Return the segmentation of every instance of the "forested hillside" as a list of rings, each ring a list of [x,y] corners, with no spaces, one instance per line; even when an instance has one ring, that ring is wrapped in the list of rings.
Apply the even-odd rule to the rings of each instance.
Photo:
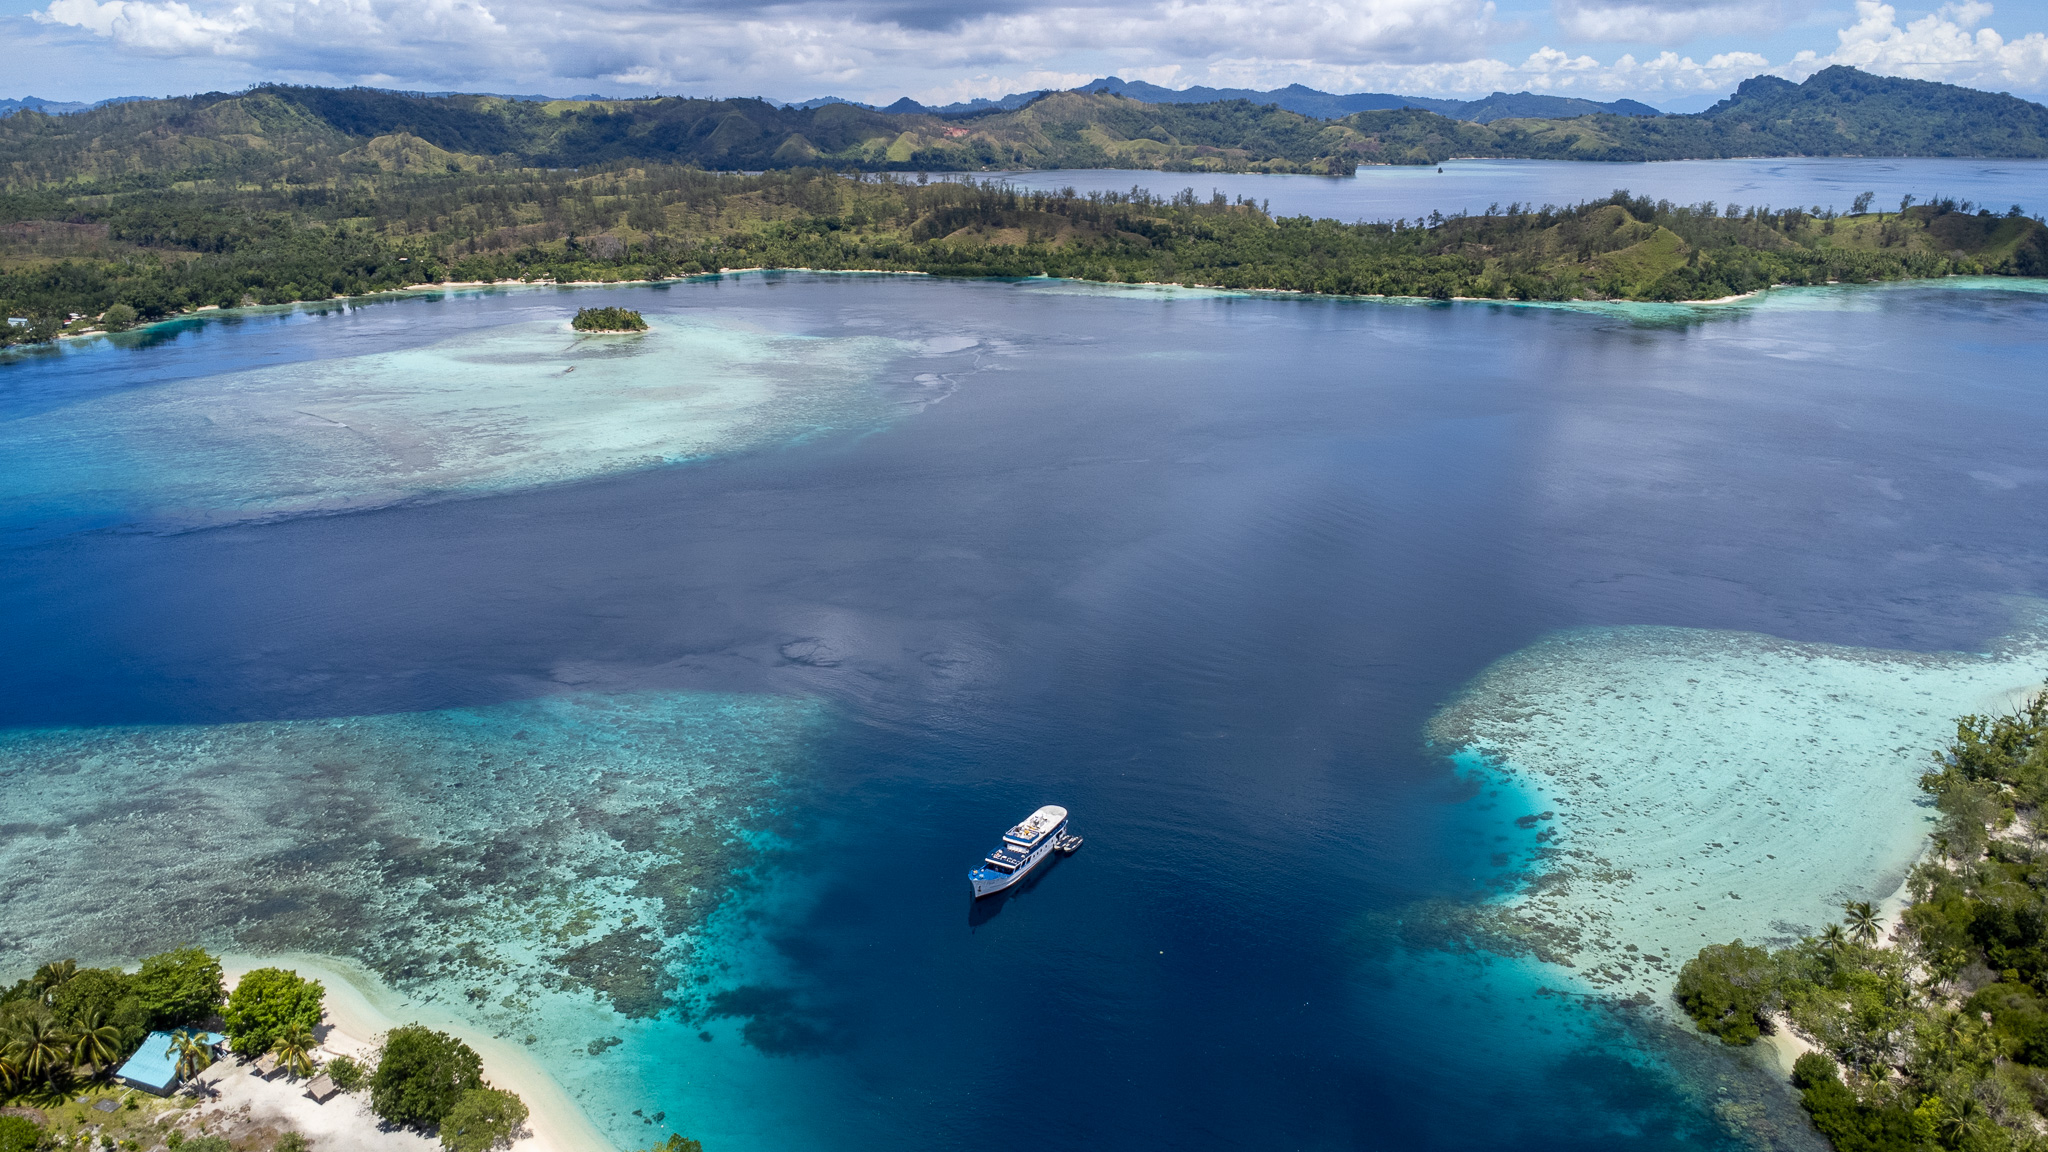
[[[875,111],[847,104],[784,108],[763,101],[687,99],[532,101],[485,96],[415,96],[372,90],[266,86],[245,92],[117,103],[66,116],[23,111],[0,121],[0,188],[15,190],[77,182],[160,188],[196,181],[321,183],[338,173],[465,171],[584,167],[616,163],[679,164],[726,171],[815,167],[867,171],[931,172],[1100,167],[1349,174],[1358,164],[1428,164],[1457,156],[1605,160],[1643,160],[1772,155],[2048,156],[2048,108],[2015,98],[1933,83],[1878,77],[1838,66],[1797,85],[1769,76],[1755,78],[1716,108],[1698,116],[1585,115],[1569,119],[1504,118],[1481,124],[1420,109],[1366,111],[1327,121],[1243,100],[1204,104],[1152,104],[1108,94],[1055,92],[1019,108],[959,117]]]
[[[715,174],[680,166],[607,165],[583,170],[452,171],[420,160],[417,171],[346,173],[245,187],[228,182],[188,188],[111,190],[104,184],[0,195],[0,309],[27,322],[0,329],[0,342],[34,341],[97,327],[115,328],[197,309],[344,297],[444,281],[590,281],[669,278],[736,268],[878,269],[969,276],[1042,276],[1334,293],[1513,299],[1707,300],[1774,285],[1982,273],[2048,275],[2048,227],[2029,217],[1943,201],[1899,213],[1847,217],[1713,205],[1683,207],[1626,196],[1562,209],[1516,205],[1483,216],[1353,225],[1305,218],[1272,219],[1251,203],[1212,198],[1023,193],[997,184],[849,175],[808,169],[752,175]]]

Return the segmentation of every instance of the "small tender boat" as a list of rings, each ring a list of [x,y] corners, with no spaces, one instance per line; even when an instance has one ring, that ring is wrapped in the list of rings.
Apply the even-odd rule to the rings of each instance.
[[[974,896],[978,898],[1004,889],[1015,883],[1052,853],[1062,843],[1071,838],[1078,847],[1078,839],[1067,837],[1068,812],[1063,807],[1048,805],[1040,808],[1004,834],[1003,843],[985,859],[984,864],[969,874]]]

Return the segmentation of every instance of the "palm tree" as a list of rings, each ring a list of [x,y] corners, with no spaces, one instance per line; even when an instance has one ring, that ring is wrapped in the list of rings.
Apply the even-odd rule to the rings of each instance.
[[[77,1064],[93,1066],[95,1076],[99,1074],[119,1055],[121,1035],[119,1028],[105,1022],[102,1014],[97,1010],[88,1010],[75,1024],[71,1034],[73,1059]]]
[[[32,986],[41,993],[46,1003],[52,993],[76,975],[77,967],[75,959],[47,962],[36,972],[31,982]]]
[[[173,1034],[167,1054],[174,1052],[177,1058],[177,1073],[180,1080],[189,1080],[212,1063],[211,1046],[203,1039],[203,1035],[182,1030]]]
[[[1869,901],[1853,901],[1845,904],[1846,920],[1850,935],[1859,942],[1867,945],[1875,943],[1881,933],[1882,921]]]
[[[312,1033],[304,1027],[293,1027],[282,1035],[271,1049],[278,1058],[279,1064],[291,1077],[302,1078],[310,1075],[314,1066],[312,1052],[317,1042]]]
[[[1982,1105],[1974,1097],[1966,1096],[1958,1101],[1946,1102],[1938,1124],[1938,1130],[1948,1144],[1953,1146],[1958,1144],[1982,1123],[1986,1115]]]
[[[1838,951],[1848,942],[1848,938],[1841,925],[1830,923],[1824,928],[1819,938],[1821,945],[1833,952]]]
[[[43,1014],[28,1017],[18,1022],[7,1044],[7,1051],[16,1069],[18,1078],[25,1081],[50,1080],[68,1064],[70,1046],[64,1034],[52,1017]]]

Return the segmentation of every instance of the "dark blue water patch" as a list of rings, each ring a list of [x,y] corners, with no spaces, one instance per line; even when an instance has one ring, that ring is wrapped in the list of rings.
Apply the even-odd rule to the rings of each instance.
[[[1740,1069],[1687,1056],[1654,1028],[1583,1007],[1512,962],[1416,950],[1398,924],[1419,903],[1492,898],[1536,845],[1519,797],[1462,777],[1421,735],[1431,713],[1488,662],[1562,626],[1661,623],[1920,649],[1981,646],[2045,585],[2040,358],[2048,303],[2026,295],[1878,289],[1807,310],[1765,308],[1675,330],[1559,310],[1212,297],[1141,299],[1005,284],[791,277],[728,281],[688,304],[775,329],[970,337],[1007,349],[944,400],[885,427],[544,491],[170,536],[86,533],[8,548],[0,574],[0,723],[16,726],[318,717],[477,705],[565,690],[705,689],[823,696],[843,719],[817,753],[776,879],[789,898],[754,921],[780,969],[714,983],[703,1020],[676,1031],[675,1070],[647,1069],[648,1107],[721,1148],[985,1148],[1051,1113],[1082,1148],[1576,1148],[1713,1146],[1727,1138],[1706,1083]],[[997,905],[973,906],[963,876],[1012,821],[1047,801],[1068,805],[1088,845]],[[174,347],[25,364],[46,388],[172,386]],[[683,1079],[762,1066],[800,1090],[777,1108],[682,1111]],[[375,341],[439,338],[516,298],[394,306]],[[252,329],[259,343],[346,326],[334,316]],[[602,293],[627,304],[682,299],[687,287]]]

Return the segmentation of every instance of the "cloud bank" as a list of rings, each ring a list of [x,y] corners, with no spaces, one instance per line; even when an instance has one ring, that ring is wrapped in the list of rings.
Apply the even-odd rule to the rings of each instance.
[[[1768,32],[1800,17],[1787,0],[1552,0],[1566,42],[1652,44],[1652,52],[1600,57],[1546,46],[1519,59],[1499,50],[1529,32],[1486,0],[921,0],[806,0],[764,4],[730,0],[590,0],[567,12],[547,0],[52,0],[33,17],[48,28],[138,57],[213,58],[257,78],[449,89],[653,91],[798,97],[829,92],[882,99],[905,93],[940,101],[1080,83],[1106,70],[1156,83],[1270,87],[1297,81],[1325,89],[1470,94],[1498,89],[1651,96],[1715,92],[1765,70],[1797,79],[1835,62],[1892,74],[2028,92],[2048,91],[2048,38],[2037,32],[2009,40],[1987,25],[1991,4],[1967,0],[1903,25],[1892,5],[1860,0],[1831,52],[1805,51],[1775,62],[1754,50],[1718,51],[1699,58],[1670,49],[1712,36]]]

